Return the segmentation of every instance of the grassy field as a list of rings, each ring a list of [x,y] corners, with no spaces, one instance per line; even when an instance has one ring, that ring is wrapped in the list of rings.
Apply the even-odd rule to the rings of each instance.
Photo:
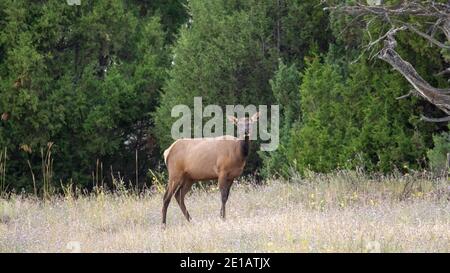
[[[219,217],[220,200],[217,188],[195,189],[187,198],[187,206],[193,219],[191,223],[186,222],[176,202],[172,200],[168,214],[168,225],[164,230],[160,226],[162,194],[149,192],[138,194],[122,190],[115,193],[101,192],[94,194],[75,197],[71,194],[56,196],[45,202],[32,197],[16,195],[0,200],[0,252],[69,252],[73,251],[90,252],[450,252],[450,185],[445,178],[433,179],[416,176],[367,177],[353,172],[338,172],[331,175],[310,175],[306,178],[293,177],[291,182],[271,180],[258,187],[247,181],[239,181],[233,186],[227,208],[227,221],[222,221]]]

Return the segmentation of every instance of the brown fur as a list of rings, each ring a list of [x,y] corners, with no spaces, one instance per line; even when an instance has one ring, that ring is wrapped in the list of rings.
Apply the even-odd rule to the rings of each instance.
[[[259,113],[255,113],[251,118],[244,118],[238,119],[233,116],[228,117],[238,128],[238,132],[242,132],[244,139],[240,139],[232,136],[224,136],[212,138],[180,139],[174,142],[169,148],[164,151],[164,158],[169,174],[168,186],[163,198],[162,219],[163,226],[165,225],[168,206],[173,195],[174,195],[185,217],[189,221],[190,217],[184,202],[184,198],[194,183],[203,180],[218,180],[222,203],[220,216],[225,219],[225,206],[228,199],[230,188],[235,178],[241,175],[245,166],[249,147],[249,136],[251,132],[250,125],[258,120]]]
[[[221,216],[225,219],[225,204],[228,198],[230,188],[234,179],[242,174],[246,162],[246,158],[242,152],[242,145],[245,140],[239,139],[232,136],[221,136],[223,137],[196,139],[181,139],[174,142],[164,153],[164,157],[169,173],[169,182],[167,190],[164,196],[163,215],[163,224],[165,224],[167,208],[173,194],[188,222],[190,217],[184,203],[185,196],[190,189],[193,183],[203,180],[218,180],[222,198]]]

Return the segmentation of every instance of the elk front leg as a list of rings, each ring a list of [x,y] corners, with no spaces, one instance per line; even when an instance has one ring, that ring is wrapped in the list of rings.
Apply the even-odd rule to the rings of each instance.
[[[220,215],[224,220],[226,217],[226,203],[228,199],[231,186],[233,182],[233,179],[226,179],[224,176],[223,178],[219,178],[219,187],[221,194],[221,202],[222,202]]]

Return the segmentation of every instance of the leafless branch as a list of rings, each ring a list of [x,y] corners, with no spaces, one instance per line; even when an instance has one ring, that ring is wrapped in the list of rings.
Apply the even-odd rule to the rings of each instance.
[[[440,118],[430,118],[422,115],[421,118],[421,120],[429,122],[446,122],[450,121],[450,116],[448,116]]]
[[[416,91],[413,89],[411,90],[406,94],[396,98],[398,100],[406,98],[411,96],[416,95]]]
[[[448,74],[450,74],[450,68],[448,68],[434,75],[437,76],[442,76]]]
[[[376,6],[365,5],[358,2],[353,5],[344,5],[333,7],[327,9],[354,15],[360,17],[361,15],[374,16],[385,22],[392,27],[385,33],[375,40],[372,40],[372,36],[369,32],[370,42],[363,47],[363,53],[369,50],[373,52],[376,45],[384,40],[384,46],[375,56],[387,62],[405,78],[415,89],[404,95],[396,99],[402,99],[414,94],[420,96],[436,106],[449,116],[441,118],[432,118],[422,117],[422,120],[436,122],[443,122],[450,121],[450,89],[442,89],[433,87],[419,75],[413,66],[402,58],[395,50],[397,43],[395,36],[399,31],[409,30],[427,40],[434,45],[445,50],[450,50],[450,45],[445,43],[450,43],[450,1],[446,4],[433,1],[404,1],[396,6],[390,6],[386,5]],[[430,24],[432,24],[428,31],[422,31],[423,25],[407,23],[402,20],[407,16],[422,17],[433,20]],[[441,30],[447,39],[444,43],[435,38],[437,29]],[[439,74],[441,75],[450,71],[450,67]],[[373,58],[372,53],[368,58]]]
[[[348,5],[332,6],[324,8],[326,10],[335,10],[342,11],[348,14],[352,15],[365,14],[370,14],[385,17],[410,15],[422,17],[443,17],[447,18],[450,10],[450,4],[438,3],[434,1],[404,1],[400,4],[396,6],[389,6],[385,5],[377,6],[365,5],[359,2],[353,5]]]
[[[400,29],[400,28],[392,30],[388,33],[387,37],[384,42],[384,47],[379,54],[378,57],[383,60],[389,63],[391,66],[402,74],[414,88],[418,93],[421,96],[442,110],[448,115],[450,115],[450,96],[439,89],[433,87],[421,77],[410,63],[402,59],[401,57],[395,50],[397,43],[394,36]]]
[[[448,49],[450,49],[450,46],[443,43],[437,40],[431,36],[419,30],[413,26],[409,24],[406,24],[407,28],[414,32],[420,36],[426,39],[435,45],[441,48]]]
[[[412,16],[427,17],[433,20],[429,33],[422,31],[416,26],[404,23],[402,24],[415,33],[428,40],[435,45],[446,49],[450,49],[450,46],[434,38],[436,30],[439,29],[446,35],[448,41],[450,41],[450,3],[446,4],[433,1],[403,1],[400,5],[394,6],[389,6],[385,5],[377,6],[364,5],[359,2],[353,5],[345,5],[335,6],[324,8],[329,10],[341,12],[356,16],[356,19],[362,16],[374,16],[388,23],[394,28],[399,19],[406,16]],[[376,42],[374,42],[369,45],[373,46]]]

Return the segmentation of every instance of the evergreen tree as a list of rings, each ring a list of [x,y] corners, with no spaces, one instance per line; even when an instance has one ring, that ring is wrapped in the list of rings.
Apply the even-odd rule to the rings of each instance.
[[[419,121],[419,116],[415,101],[401,101],[394,99],[403,94],[408,83],[398,80],[397,76],[382,65],[378,67],[372,67],[364,62],[357,63],[344,68],[332,63],[329,59],[322,62],[320,58],[316,58],[305,71],[300,91],[303,120],[302,125],[293,135],[289,144],[289,159],[294,162],[300,171],[310,169],[314,171],[325,172],[338,168],[351,168],[362,167],[371,171],[387,171],[397,168],[402,169],[406,166],[417,167],[423,166],[423,157],[427,143],[426,134],[427,126]],[[348,70],[348,77],[343,74],[344,70]]]
[[[286,66],[280,59],[278,69],[275,73],[274,77],[270,81],[271,88],[277,104],[279,105],[281,111],[280,116],[280,142],[277,150],[270,152],[259,152],[264,161],[263,175],[279,174],[285,176],[289,175],[289,169],[291,166],[287,159],[288,150],[286,145],[289,141],[291,136],[291,132],[294,126],[300,126],[301,111],[300,106],[300,94],[298,91],[301,80],[300,73],[295,65]]]
[[[136,6],[130,6],[123,1],[82,1],[80,6],[70,6],[64,1],[53,0],[44,2],[6,1],[1,3],[0,34],[0,111],[3,116],[0,127],[0,147],[7,147],[9,157],[7,170],[11,188],[31,189],[31,169],[35,175],[38,185],[42,182],[41,149],[46,150],[49,143],[53,143],[54,171],[53,179],[56,184],[68,182],[71,178],[75,183],[86,185],[92,181],[92,173],[95,169],[97,160],[103,164],[105,178],[110,166],[114,170],[134,177],[136,149],[140,156],[139,168],[141,175],[145,175],[148,164],[155,160],[151,153],[156,153],[151,134],[152,121],[150,115],[157,103],[158,94],[166,76],[165,71],[169,63],[166,40],[159,18],[149,14],[141,17]]]

